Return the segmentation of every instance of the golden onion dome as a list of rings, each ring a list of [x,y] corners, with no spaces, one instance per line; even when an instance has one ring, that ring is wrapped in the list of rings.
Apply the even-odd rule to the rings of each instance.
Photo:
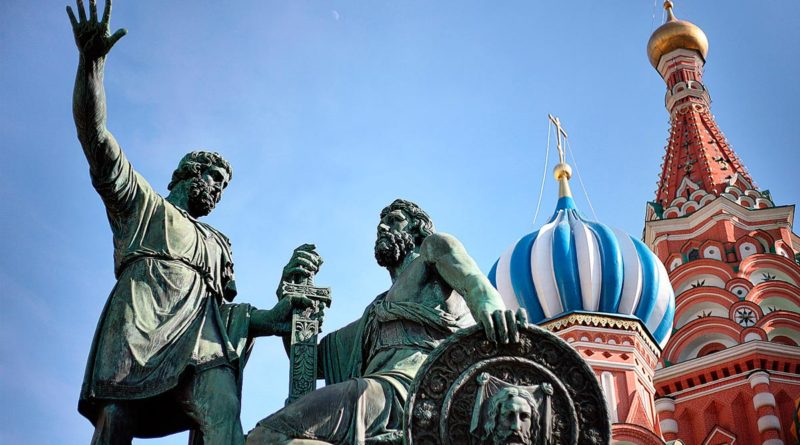
[[[697,26],[690,22],[676,19],[672,11],[672,1],[668,0],[663,3],[668,15],[667,21],[661,26],[655,30],[650,39],[647,46],[647,51],[649,59],[652,65],[657,68],[659,62],[662,56],[677,49],[688,49],[698,51],[704,60],[708,51],[708,41],[704,32]]]

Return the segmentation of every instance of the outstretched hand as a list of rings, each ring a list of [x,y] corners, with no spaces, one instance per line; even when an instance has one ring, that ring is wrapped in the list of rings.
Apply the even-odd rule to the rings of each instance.
[[[81,55],[87,62],[103,58],[120,38],[127,34],[127,29],[119,29],[112,35],[110,31],[110,17],[112,5],[111,0],[106,0],[105,9],[102,20],[98,21],[96,0],[89,0],[89,17],[87,18],[83,0],[77,0],[78,20],[70,6],[66,7],[71,22],[76,43]]]
[[[249,333],[253,337],[267,336],[276,335],[285,336],[291,333],[293,312],[297,309],[302,310],[314,306],[314,301],[302,295],[289,295],[282,299],[271,309],[257,309],[251,312]]]
[[[526,310],[521,308],[515,313],[511,310],[505,310],[483,311],[478,317],[477,321],[483,328],[488,339],[493,342],[506,344],[520,342],[519,330],[528,325],[528,318]]]

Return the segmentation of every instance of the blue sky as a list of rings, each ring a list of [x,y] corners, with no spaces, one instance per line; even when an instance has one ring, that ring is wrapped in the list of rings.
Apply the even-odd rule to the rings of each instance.
[[[130,30],[112,51],[106,72],[110,128],[137,169],[159,190],[165,191],[172,171],[185,151],[204,148],[221,152],[234,165],[234,177],[219,207],[207,220],[232,238],[241,301],[271,308],[281,268],[297,244],[315,242],[326,261],[316,283],[333,287],[334,305],[328,312],[325,329],[340,327],[358,316],[367,303],[389,285],[388,274],[374,263],[372,249],[379,210],[397,196],[417,201],[431,214],[439,230],[457,235],[485,272],[508,245],[532,229],[547,140],[547,112],[560,116],[568,132],[579,170],[600,221],[640,235],[647,201],[653,198],[668,131],[668,115],[663,106],[664,84],[647,60],[644,45],[663,14],[651,1],[430,1],[241,0],[236,2],[117,0],[111,25]],[[85,363],[97,319],[113,282],[111,236],[101,202],[92,188],[71,117],[71,95],[77,56],[62,0],[0,2],[0,139],[2,146],[1,205],[0,309],[0,443],[89,443],[93,427],[75,411]],[[719,125],[761,188],[770,190],[777,205],[800,202],[797,177],[800,158],[796,136],[800,98],[800,2],[788,0],[763,2],[677,1],[676,14],[703,27],[710,41],[705,80]],[[287,393],[287,361],[278,338],[260,339],[246,371],[242,419],[245,430],[280,407]],[[551,155],[539,226],[556,205]],[[591,214],[578,182],[572,182],[579,207]],[[147,442],[183,445],[185,435]]]

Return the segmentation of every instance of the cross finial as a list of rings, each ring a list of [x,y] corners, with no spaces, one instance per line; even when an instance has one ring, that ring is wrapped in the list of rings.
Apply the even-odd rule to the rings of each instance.
[[[559,163],[566,163],[564,149],[562,145],[562,136],[565,141],[568,136],[567,134],[561,125],[560,119],[548,113],[549,120],[556,126],[557,134],[557,148],[559,156]]]
[[[572,174],[571,168],[566,162],[566,157],[562,140],[566,140],[568,136],[566,132],[561,125],[560,119],[548,113],[548,118],[556,126],[557,144],[557,148],[559,156],[559,162],[554,169],[554,175],[559,184],[559,197],[572,197],[568,182]]]
[[[666,10],[667,16],[667,21],[672,21],[676,20],[673,11],[673,2],[670,0],[666,0],[663,5],[665,12]]]

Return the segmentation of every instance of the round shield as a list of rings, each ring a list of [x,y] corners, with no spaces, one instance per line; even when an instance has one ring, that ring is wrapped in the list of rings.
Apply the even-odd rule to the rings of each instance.
[[[474,445],[515,443],[529,445],[597,445],[610,443],[611,429],[608,413],[602,391],[593,371],[574,349],[558,337],[536,326],[530,325],[520,330],[520,342],[510,344],[497,344],[489,341],[481,328],[477,326],[462,330],[450,337],[432,352],[411,386],[405,409],[404,429],[406,445]]]

